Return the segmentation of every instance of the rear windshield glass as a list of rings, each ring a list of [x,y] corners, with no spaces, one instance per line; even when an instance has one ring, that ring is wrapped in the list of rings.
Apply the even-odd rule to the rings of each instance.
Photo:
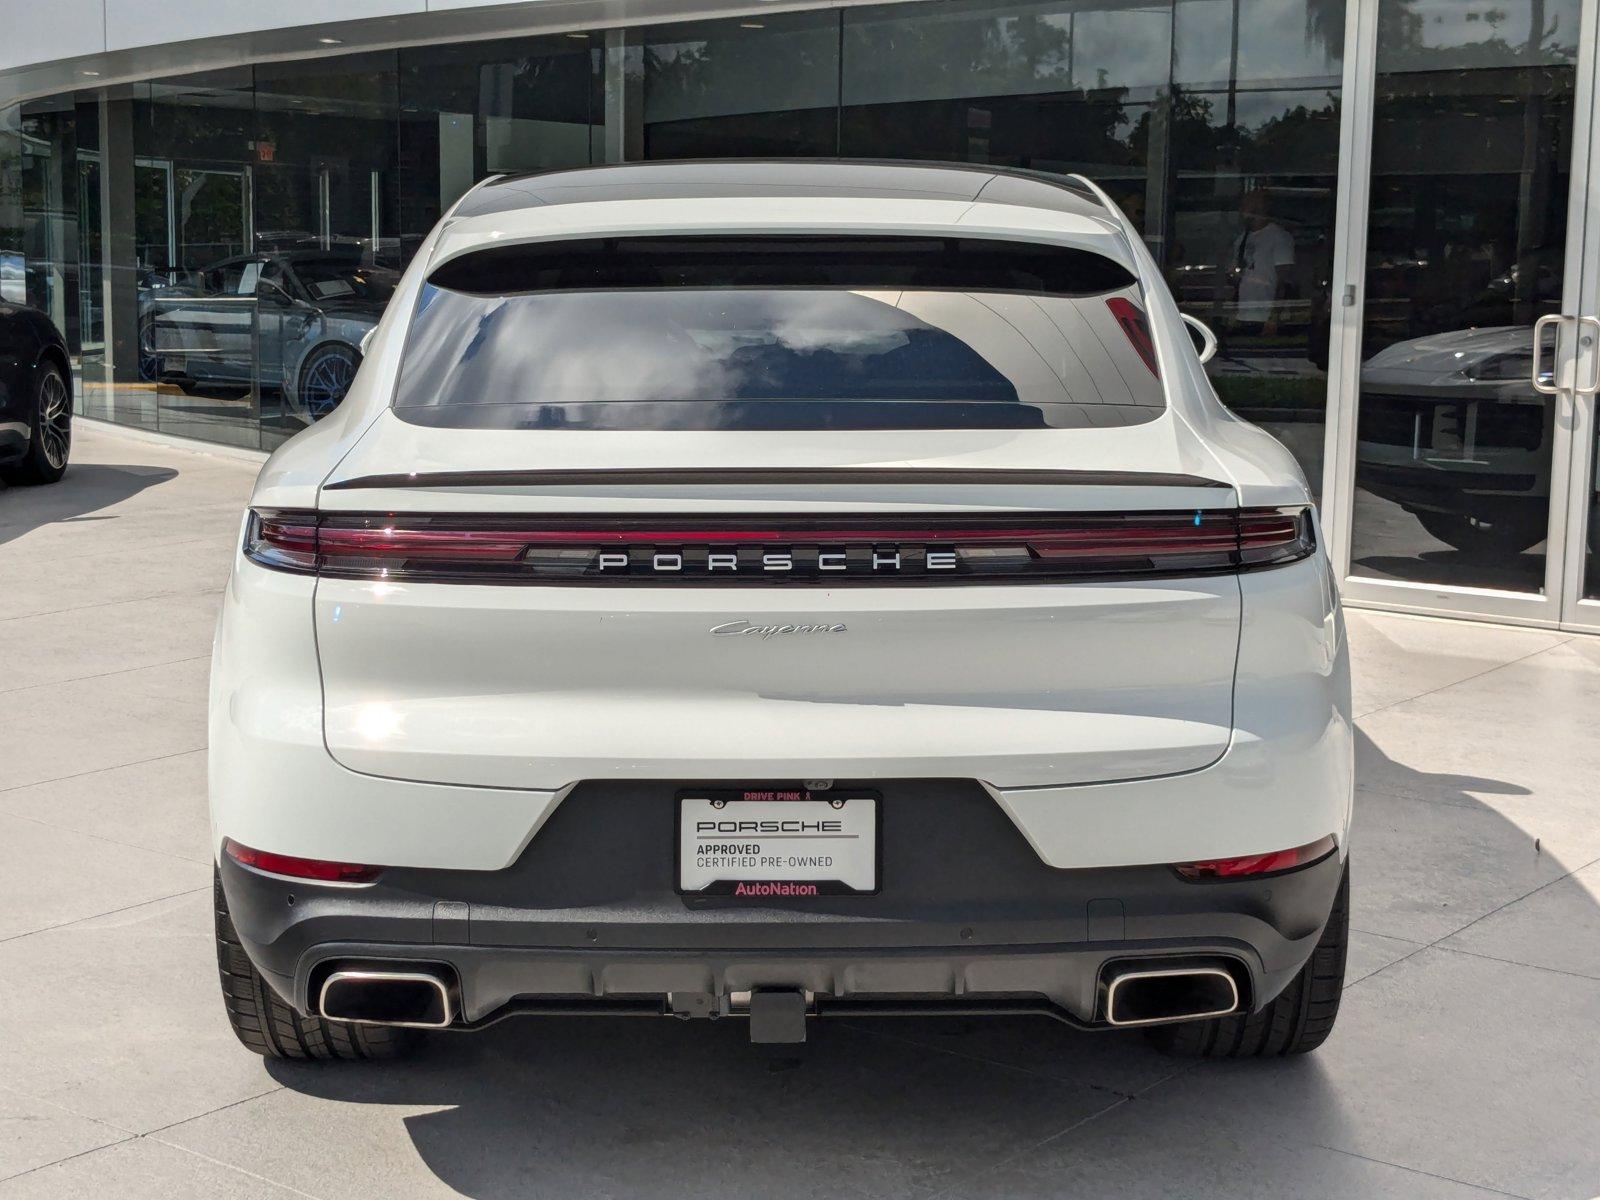
[[[418,424],[485,428],[750,430],[1105,427],[1139,423],[1157,417],[1165,405],[1136,282],[1124,269],[1104,257],[1070,249],[953,239],[836,240],[768,239],[741,244],[673,238],[527,246],[471,255],[443,267],[425,284],[409,332],[395,403],[398,416]]]

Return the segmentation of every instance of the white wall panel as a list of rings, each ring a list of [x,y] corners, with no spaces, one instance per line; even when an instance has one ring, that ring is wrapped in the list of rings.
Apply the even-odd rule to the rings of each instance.
[[[428,8],[430,12],[436,12],[488,7],[496,5],[501,5],[510,2],[515,4],[516,0],[428,0]],[[538,3],[542,0],[525,0],[525,2]]]
[[[425,13],[427,0],[271,0],[166,0],[161,4],[145,0],[105,0],[106,49],[113,51],[170,42],[254,32],[296,26],[310,26],[332,22]]]

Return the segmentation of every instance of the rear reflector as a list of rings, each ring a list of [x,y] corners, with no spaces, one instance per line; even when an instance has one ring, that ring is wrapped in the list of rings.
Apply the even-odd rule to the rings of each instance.
[[[225,839],[223,845],[225,853],[236,862],[267,873],[319,882],[366,883],[377,880],[382,868],[374,866],[303,858],[256,850],[229,839]]]
[[[1099,576],[1139,577],[1230,572],[1297,560],[1311,554],[1316,545],[1309,508],[1018,516],[924,515],[832,518],[739,516],[686,518],[349,514],[321,516],[311,512],[255,511],[248,526],[245,551],[252,560],[277,569],[340,578],[479,583],[576,584],[631,583],[725,585],[825,584],[830,586],[1052,582]]]
[[[1334,851],[1336,847],[1335,839],[1331,835],[1311,843],[1291,849],[1256,855],[1202,861],[1174,866],[1175,870],[1183,877],[1194,880],[1216,880],[1263,876],[1296,869],[1318,861]]]

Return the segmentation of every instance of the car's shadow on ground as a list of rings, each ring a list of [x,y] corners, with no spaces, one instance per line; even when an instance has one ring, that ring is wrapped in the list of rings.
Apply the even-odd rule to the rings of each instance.
[[[58,522],[80,520],[115,520],[114,514],[95,515],[151,487],[165,483],[177,476],[177,471],[171,468],[136,464],[69,464],[65,477],[55,484],[12,488],[0,483],[0,546],[40,527]]]
[[[286,1088],[338,1104],[395,1106],[422,1163],[454,1192],[486,1200],[514,1196],[814,1195],[824,1182],[829,1193],[1009,1195],[1004,1179],[983,1172],[1014,1156],[1033,1161],[1040,1143],[1053,1138],[1035,1184],[1052,1196],[1072,1191],[1070,1179],[1116,1179],[1120,1156],[1138,1155],[1136,1175],[1152,1194],[1189,1194],[1195,1159],[1230,1145],[1252,1145],[1269,1123],[1307,1153],[1352,1137],[1352,1081],[1334,1068],[1342,1032],[1354,1061],[1370,1062],[1370,1041],[1406,1035],[1376,1015],[1364,1017],[1348,997],[1345,1024],[1321,1054],[1300,1059],[1199,1065],[1163,1058],[1135,1032],[1084,1033],[1042,1018],[833,1020],[812,1022],[809,1043],[793,1049],[751,1046],[743,1021],[683,1022],[651,1018],[518,1018],[473,1035],[432,1034],[418,1059],[389,1066],[324,1068],[273,1062],[268,1070]],[[1388,904],[1413,889],[1419,905],[1437,905],[1442,876],[1469,854],[1476,861],[1529,854],[1528,834],[1485,808],[1477,796],[1523,796],[1527,790],[1498,780],[1418,771],[1387,757],[1362,735],[1357,750],[1362,772],[1352,861],[1358,929],[1367,885]],[[1451,1080],[1419,1078],[1418,1088],[1449,1090]],[[1351,969],[1375,969],[1357,950]]]
[[[899,1195],[931,1192],[1122,1103],[1132,1094],[1112,1084],[1146,1088],[1182,1066],[1160,1057],[1134,1033],[1080,1033],[1043,1018],[1002,1018],[976,1023],[909,1019],[815,1021],[803,1047],[752,1046],[743,1021],[694,1022],[633,1018],[522,1018],[473,1035],[434,1035],[419,1059],[392,1067],[339,1069],[273,1064],[271,1074],[289,1088],[334,1101],[405,1106],[403,1121],[421,1162],[455,1193],[486,1200],[515,1196],[729,1196]],[[1297,1069],[1315,1087],[1316,1069]]]

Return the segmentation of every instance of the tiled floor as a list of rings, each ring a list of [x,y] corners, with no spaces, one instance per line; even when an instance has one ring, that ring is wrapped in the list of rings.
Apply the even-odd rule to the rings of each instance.
[[[905,1021],[820,1026],[798,1056],[749,1047],[737,1026],[643,1021],[509,1022],[475,1038],[437,1037],[418,1061],[379,1068],[266,1066],[240,1049],[225,1026],[213,971],[204,786],[204,696],[213,611],[254,466],[82,427],[69,479],[54,489],[0,492],[0,1199],[16,1197],[701,1197],[860,1196],[1043,1197],[1591,1197],[1600,1192],[1600,745],[1600,640],[1352,612],[1360,735],[1357,829],[1353,844],[1355,941],[1340,1027],[1319,1055],[1291,1062],[1188,1065],[1157,1057],[1136,1037],[1084,1036],[1043,1021]]]

